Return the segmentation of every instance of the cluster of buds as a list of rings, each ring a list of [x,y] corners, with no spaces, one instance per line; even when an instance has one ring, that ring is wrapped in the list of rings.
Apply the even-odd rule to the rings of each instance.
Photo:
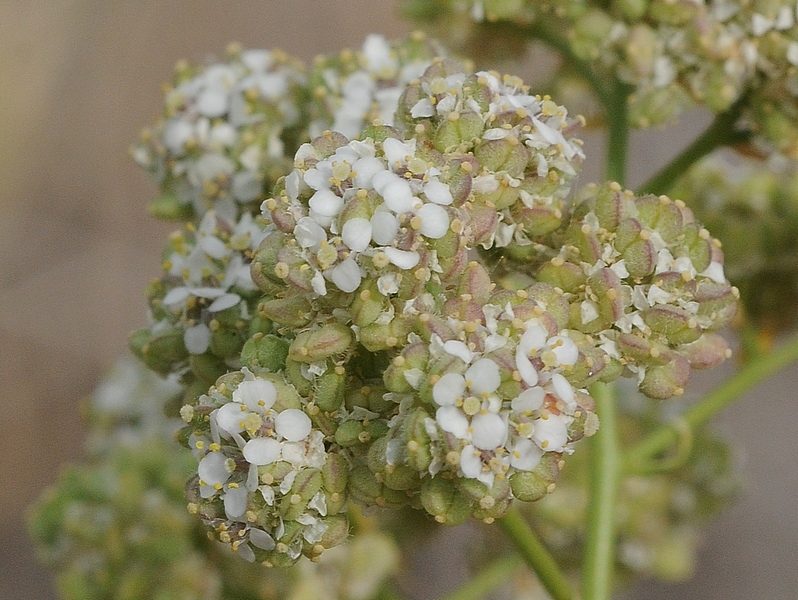
[[[199,219],[211,208],[229,222],[235,222],[241,214],[258,206],[265,198],[276,180],[291,165],[288,158],[306,138],[307,83],[303,65],[279,51],[245,50],[231,46],[227,62],[198,66],[181,63],[176,67],[175,81],[167,91],[163,118],[142,134],[140,142],[131,150],[136,162],[150,172],[160,187],[161,194],[150,206],[156,216],[169,219]]]
[[[795,307],[797,302],[798,261],[796,233],[798,229],[798,175],[794,163],[777,154],[764,158],[724,151],[712,154],[698,163],[676,183],[674,192],[689,202],[703,222],[724,239],[724,251],[728,272],[738,285],[746,315],[758,325],[758,329],[770,335],[794,326],[798,317]]]
[[[526,29],[531,37],[540,33],[540,29],[566,33],[562,36],[571,55],[591,66],[599,76],[609,75],[631,87],[629,123],[637,128],[666,123],[696,101],[719,113],[726,110],[747,91],[754,90],[761,96],[759,107],[769,106],[779,112],[776,94],[785,93],[794,100],[794,72],[798,59],[798,16],[794,3],[783,0],[771,2],[703,2],[659,0],[607,3],[588,1],[507,2],[503,0],[478,0],[469,2],[437,1],[435,8],[410,0],[407,8],[423,20],[439,20],[435,33],[456,40],[470,37],[464,14],[471,20],[471,29],[479,29],[477,23],[493,24],[492,35],[497,36],[496,24],[511,23],[510,36]],[[767,110],[757,112],[767,130],[783,119]]]
[[[637,376],[640,390],[649,397],[663,399],[681,395],[690,378],[691,368],[705,369],[718,365],[731,354],[726,341],[715,332],[729,324],[736,311],[739,292],[726,280],[720,243],[697,223],[691,210],[681,201],[662,196],[637,196],[615,183],[588,186],[577,193],[571,217],[558,238],[558,246],[549,250],[554,256],[536,268],[534,275],[537,280],[554,286],[569,304],[567,323],[586,361],[576,370],[584,377],[583,384],[598,380],[611,381],[627,369]]]
[[[242,561],[206,535],[204,526],[186,511],[185,476],[197,462],[189,451],[173,442],[174,423],[163,417],[179,390],[175,383],[163,381],[139,363],[126,358],[117,364],[91,396],[88,446],[92,453],[91,462],[71,466],[33,507],[28,524],[42,560],[57,572],[58,591],[63,599],[112,598],[128,599],[151,598],[222,600],[231,598],[313,600],[322,597],[341,600],[369,600],[377,596],[381,587],[398,566],[398,549],[389,536],[378,531],[366,531],[332,550],[317,562],[306,562],[299,571],[267,569]]]
[[[421,508],[441,523],[460,523],[472,516],[487,522],[503,516],[514,500],[535,501],[553,491],[564,457],[599,425],[586,387],[595,380],[612,381],[628,370],[638,376],[642,391],[658,399],[680,394],[693,367],[709,367],[724,359],[728,348],[714,333],[734,312],[734,292],[724,278],[720,251],[683,204],[662,198],[636,198],[612,185],[581,192],[573,209],[565,205],[584,156],[576,132],[581,123],[548,97],[534,96],[518,77],[471,69],[449,58],[430,58],[434,44],[416,35],[399,45],[368,37],[361,53],[316,62],[311,130],[331,122],[356,131],[351,137],[329,130],[301,146],[256,215],[245,202],[232,212],[219,203],[196,208],[184,230],[173,235],[164,256],[164,275],[149,288],[151,324],[131,336],[132,350],[157,373],[176,376],[185,387],[181,440],[198,461],[189,488],[189,509],[203,520],[213,537],[249,560],[286,567],[305,555],[313,561],[348,537],[347,503],[351,499],[368,506]],[[525,283],[506,290],[498,282],[522,272]],[[363,88],[367,102],[352,102],[350,91]],[[492,275],[486,265],[498,258],[503,267]],[[360,130],[364,119],[381,116]]]

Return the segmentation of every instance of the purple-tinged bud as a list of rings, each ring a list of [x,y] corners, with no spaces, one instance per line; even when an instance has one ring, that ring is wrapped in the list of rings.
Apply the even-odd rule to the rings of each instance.
[[[332,548],[346,542],[350,535],[348,517],[344,514],[329,514],[332,512],[328,506],[328,516],[319,519],[327,526],[327,528],[318,544],[325,548]],[[314,548],[309,544],[305,544],[304,548]]]
[[[722,363],[731,356],[731,351],[726,340],[720,335],[713,333],[704,333],[702,336],[692,343],[682,345],[677,348],[678,353],[688,360],[692,368],[697,369],[707,369],[716,367]]]
[[[625,262],[627,270],[632,277],[639,278],[651,275],[657,263],[657,254],[654,245],[650,240],[651,231],[647,229],[636,219],[626,219],[620,223],[616,231],[616,237],[615,244]]]
[[[352,330],[348,327],[339,323],[329,323],[317,329],[300,332],[292,342],[289,351],[289,356],[292,360],[303,363],[314,363],[328,358],[342,355],[352,350],[355,342]]]
[[[711,324],[703,328],[707,330],[715,330],[723,328],[731,322],[737,311],[739,296],[739,292],[727,282],[719,283],[706,279],[697,284],[694,300],[699,303],[698,315],[709,319]]]
[[[644,321],[653,331],[666,339],[669,345],[687,344],[696,340],[701,336],[701,330],[695,317],[684,309],[673,305],[666,304],[655,306],[642,311],[641,316]]]
[[[284,298],[279,298],[262,301],[258,306],[258,313],[262,318],[266,318],[280,325],[295,328],[299,328],[305,326],[310,323],[313,317],[313,309],[308,299],[304,296],[300,294],[293,294]]]
[[[446,283],[456,281],[465,268],[469,260],[468,250],[465,246],[460,246],[455,254],[450,257],[439,257],[439,265],[442,271],[439,274],[441,281]]]
[[[562,210],[555,206],[540,205],[528,206],[522,202],[517,202],[511,208],[511,217],[513,222],[520,224],[524,231],[530,238],[535,239],[545,236],[557,230],[562,223]]]
[[[442,180],[449,186],[449,190],[453,198],[452,206],[457,207],[462,206],[470,196],[473,183],[473,174],[479,173],[479,164],[473,156],[467,155],[449,161],[446,166],[448,172],[445,171]]]
[[[495,208],[482,204],[476,203],[469,208],[469,213],[470,219],[468,225],[475,244],[486,244],[491,242],[498,225],[498,214]]]
[[[461,524],[469,518],[474,508],[474,503],[471,498],[460,492],[452,481],[438,477],[433,477],[424,482],[421,489],[421,503],[425,510],[439,523],[453,525]]]
[[[643,380],[639,386],[640,391],[648,397],[662,400],[682,395],[690,377],[690,363],[684,358],[672,352],[669,357],[670,361],[663,365],[657,366],[647,366]]]
[[[546,307],[546,312],[556,321],[558,330],[565,329],[569,320],[570,312],[568,300],[550,284],[539,281],[526,288],[527,296],[539,305]]]
[[[350,143],[346,136],[338,132],[327,130],[310,143],[320,157],[326,158],[334,154],[337,149]]]
[[[662,343],[641,335],[633,334],[621,334],[617,340],[618,348],[623,355],[630,358],[640,365],[664,365],[671,357],[671,353],[668,346]]]
[[[579,251],[579,261],[594,264],[601,260],[603,247],[601,242],[598,237],[597,232],[588,224],[577,221],[571,224],[566,233],[567,241]]]

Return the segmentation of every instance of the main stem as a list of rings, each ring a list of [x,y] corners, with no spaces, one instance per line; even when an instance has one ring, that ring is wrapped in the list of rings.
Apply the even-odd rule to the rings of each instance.
[[[627,163],[629,131],[628,126],[628,105],[629,87],[617,80],[613,84],[609,103],[605,107],[607,118],[607,137],[606,180],[615,181],[623,185],[626,178],[626,167]]]
[[[611,591],[615,558],[615,513],[622,463],[617,436],[616,401],[613,384],[595,383],[590,389],[600,421],[600,427],[592,439],[590,450],[590,483],[587,528],[583,564],[583,600],[610,600]]]
[[[517,555],[509,555],[496,559],[459,588],[443,597],[439,600],[480,600],[506,584],[522,564]]]
[[[513,542],[518,553],[535,573],[542,584],[554,600],[570,600],[574,597],[571,588],[554,559],[516,508],[512,507],[508,513],[497,522],[509,539]]]
[[[744,393],[784,368],[798,360],[798,335],[794,335],[792,338],[772,352],[751,361],[735,375],[685,412],[680,420],[692,429],[702,425],[739,398]],[[636,470],[641,466],[652,460],[679,440],[679,429],[671,425],[664,425],[651,434],[644,440],[626,453],[625,462],[629,470]],[[602,429],[604,424],[602,419]]]

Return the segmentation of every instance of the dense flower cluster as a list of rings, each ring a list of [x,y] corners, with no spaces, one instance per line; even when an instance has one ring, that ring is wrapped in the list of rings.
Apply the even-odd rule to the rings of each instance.
[[[217,201],[194,211],[183,230],[173,235],[164,254],[164,275],[149,287],[150,325],[130,337],[133,350],[152,370],[175,377],[185,386],[181,440],[197,459],[197,470],[189,485],[189,509],[203,520],[213,536],[249,560],[285,567],[304,555],[315,560],[348,537],[348,500],[368,506],[420,508],[442,523],[460,523],[471,516],[489,522],[504,515],[514,500],[535,501],[553,491],[564,457],[599,426],[587,385],[633,373],[645,394],[662,399],[681,394],[692,367],[711,367],[726,358],[726,344],[713,333],[733,315],[736,294],[724,277],[721,252],[683,204],[663,198],[636,198],[613,184],[580,192],[572,207],[566,203],[584,157],[576,132],[582,123],[546,96],[535,96],[519,78],[490,71],[477,72],[450,58],[433,58],[435,44],[418,35],[397,44],[369,36],[360,52],[317,61],[309,79],[315,90],[296,131],[336,127],[301,145],[257,213],[245,201],[233,212]],[[241,136],[262,123],[260,118],[242,125]]]
[[[762,109],[754,112],[766,133],[773,133],[778,142],[791,148],[795,146],[794,127],[790,126],[790,139],[777,129],[795,109],[784,106],[783,99],[795,103],[794,67],[798,64],[798,16],[794,2],[784,0],[771,2],[740,2],[733,0],[705,2],[658,0],[643,2],[546,1],[536,2],[498,0],[418,2],[407,2],[408,11],[422,22],[438,21],[441,26],[436,31],[455,41],[463,41],[478,33],[477,23],[510,24],[506,35],[513,36],[520,33],[541,37],[556,36],[576,59],[586,62],[600,78],[609,75],[632,87],[630,102],[630,125],[643,127],[667,122],[692,103],[698,102],[717,112],[724,111],[747,92],[754,89]],[[495,26],[484,37],[503,37]]]

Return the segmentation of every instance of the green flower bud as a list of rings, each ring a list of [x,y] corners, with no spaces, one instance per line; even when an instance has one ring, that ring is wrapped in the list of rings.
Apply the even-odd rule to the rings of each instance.
[[[190,355],[189,360],[189,365],[192,372],[197,378],[208,386],[212,385],[216,382],[218,378],[226,373],[228,369],[225,363],[219,358],[208,352],[200,355]]]
[[[398,317],[393,319],[390,323],[385,325],[374,323],[362,328],[359,333],[360,343],[370,352],[377,352],[383,350],[387,350],[395,347],[402,341],[406,339],[411,330],[411,323],[406,319]]]
[[[304,363],[312,363],[336,356],[343,355],[353,349],[355,340],[350,328],[338,323],[325,324],[319,329],[303,331],[291,342],[288,355],[291,360]]]
[[[676,204],[666,196],[658,196],[649,195],[638,198],[635,204],[638,212],[638,219],[647,227],[656,230],[665,241],[669,243],[675,242],[682,231],[684,224],[682,212]]]
[[[365,429],[361,421],[351,420],[339,424],[335,432],[335,442],[342,447],[347,448],[354,446],[360,445],[364,443]]]
[[[434,134],[433,141],[435,148],[442,152],[450,152],[461,147],[466,148],[472,147],[476,139],[480,137],[484,129],[484,125],[481,116],[471,111],[449,113],[448,117],[440,122]]]
[[[569,262],[565,262],[559,258],[555,258],[542,266],[537,274],[538,281],[560,289],[565,292],[576,293],[586,283],[586,277],[582,269],[577,265]]]
[[[316,385],[313,400],[317,407],[323,411],[330,413],[335,411],[343,404],[346,384],[346,373],[344,367],[331,367],[322,375],[316,379]]]
[[[351,306],[351,312],[354,325],[362,328],[372,324],[387,310],[387,302],[385,297],[379,293],[376,283],[372,282],[365,282],[361,289],[354,296]]]
[[[696,318],[684,309],[671,305],[658,305],[642,311],[641,315],[645,323],[656,333],[664,337],[670,345],[686,344],[697,340],[702,334]]]
[[[532,471],[517,471],[509,477],[509,481],[514,497],[525,502],[533,502],[539,500],[548,494],[554,491],[560,470],[560,457],[554,453],[545,453],[537,467]]]
[[[405,445],[407,453],[407,464],[420,473],[426,472],[432,462],[433,457],[430,446],[430,439],[426,428],[425,421],[430,418],[428,413],[424,409],[418,408],[409,415],[406,420],[404,426],[404,433]]]
[[[469,518],[474,508],[474,503],[472,499],[458,490],[453,481],[438,477],[426,479],[422,485],[420,498],[422,506],[438,523],[453,525],[461,524]]]
[[[235,357],[239,356],[245,341],[244,335],[240,331],[223,328],[219,328],[212,332],[209,348],[212,353],[222,359]]]
[[[189,356],[183,340],[183,332],[178,329],[168,329],[153,336],[147,328],[134,332],[129,339],[129,346],[132,352],[142,360],[148,367],[157,372],[164,374],[172,372],[176,363],[180,363]]]
[[[287,327],[298,328],[305,326],[310,322],[313,314],[313,310],[308,299],[300,294],[293,294],[283,298],[278,298],[266,300],[262,302],[258,305],[258,313],[261,318],[265,318]]]
[[[285,367],[285,363],[289,347],[289,342],[283,338],[273,335],[264,335],[261,333],[257,333],[246,341],[242,349],[240,358],[243,365],[251,367],[262,367],[274,372],[280,371]]]

